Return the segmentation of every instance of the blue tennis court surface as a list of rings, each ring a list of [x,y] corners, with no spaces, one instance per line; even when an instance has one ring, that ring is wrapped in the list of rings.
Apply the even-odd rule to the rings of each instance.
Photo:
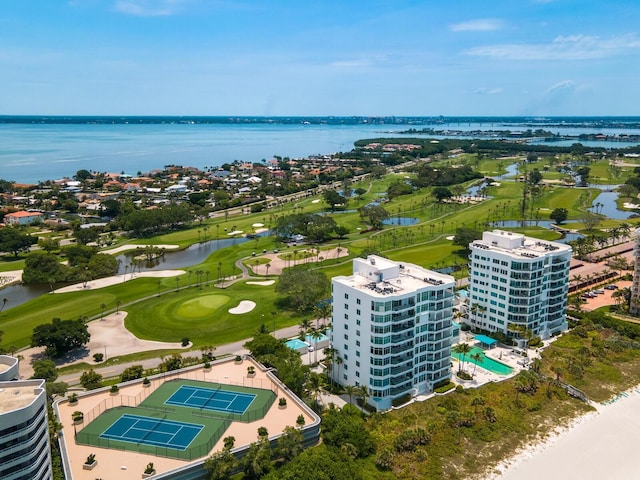
[[[249,394],[217,389],[206,388],[187,385],[182,385],[164,404],[204,409],[239,414],[244,414],[257,395],[253,394]]]
[[[103,438],[128,442],[185,450],[204,427],[200,425],[141,416],[124,414],[99,436]]]

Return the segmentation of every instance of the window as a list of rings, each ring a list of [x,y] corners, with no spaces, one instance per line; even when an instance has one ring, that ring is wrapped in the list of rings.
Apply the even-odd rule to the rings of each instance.
[[[356,371],[355,373],[356,377],[360,377],[360,375],[359,371]]]
[[[347,319],[348,321],[349,316],[348,318],[348,314],[345,314],[344,316],[346,321]]]
[[[346,302],[344,305],[345,310],[348,310],[349,308],[349,306]]]
[[[345,300],[346,299],[350,298],[349,297],[349,296],[346,292],[344,295]]]
[[[345,361],[348,360],[348,354],[346,354],[345,353],[344,358]]]
[[[348,344],[344,344],[344,349],[345,351],[348,350]]]
[[[344,334],[344,339],[347,340],[348,340],[348,334]]]
[[[361,310],[359,309],[357,309],[356,312],[357,315],[361,315]]]
[[[360,351],[356,351],[356,357],[360,357]],[[359,345],[357,341],[358,347]]]
[[[356,336],[360,336],[360,330],[356,330]]]
[[[360,362],[358,361],[356,361],[356,367],[360,367]]]
[[[360,346],[360,341],[358,340],[356,340],[356,346],[360,347],[358,346]],[[359,357],[359,352],[357,352],[357,353]]]

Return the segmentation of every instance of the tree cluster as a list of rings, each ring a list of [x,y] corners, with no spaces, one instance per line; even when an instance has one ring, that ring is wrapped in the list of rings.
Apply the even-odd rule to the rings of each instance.
[[[436,168],[424,163],[417,171],[417,178],[412,181],[415,187],[444,186],[448,186],[463,183],[470,180],[482,178],[482,174],[468,165],[454,167],[444,166]]]
[[[90,338],[87,325],[82,319],[74,320],[62,320],[59,318],[54,318],[51,323],[39,325],[34,329],[31,340],[31,347],[46,346],[46,354],[51,357],[59,357],[64,355],[74,349],[82,346],[88,343]]]
[[[274,234],[282,241],[287,241],[295,235],[303,235],[307,241],[319,243],[330,239],[334,233],[342,236],[347,233],[343,227],[338,226],[332,217],[315,214],[295,214],[279,217],[273,230]]]
[[[38,251],[30,253],[25,260],[25,267],[23,273],[23,282],[28,284],[37,283],[83,282],[116,274],[118,269],[118,261],[111,255],[98,253],[98,248],[77,244],[63,247],[62,253],[67,259],[66,265],[60,262],[60,258],[56,255],[45,251]]]
[[[276,292],[284,296],[280,302],[281,305],[299,311],[309,311],[313,309],[321,299],[325,298],[329,293],[330,287],[330,283],[327,277],[323,272],[315,270],[309,270],[302,266],[296,266],[296,267],[285,269],[279,277],[275,287]]]
[[[257,333],[252,340],[244,344],[244,347],[248,349],[253,357],[258,361],[270,367],[275,367],[278,378],[290,388],[296,395],[301,396],[303,392],[309,371],[308,367],[303,365],[299,354],[285,345],[283,341],[275,338],[267,333]]]
[[[0,252],[8,252],[17,257],[19,253],[28,251],[31,246],[37,243],[38,239],[21,231],[20,229],[13,227],[6,227],[1,229],[0,230]]]
[[[378,205],[367,205],[358,209],[359,214],[362,219],[366,220],[370,224],[373,229],[378,230],[382,229],[384,221],[388,219],[390,215],[388,211],[382,207]]]
[[[155,235],[168,230],[174,230],[193,221],[194,217],[188,204],[171,204],[158,209],[146,210],[134,210],[124,213],[117,217],[117,223],[121,229],[130,232],[131,236],[140,237]]]

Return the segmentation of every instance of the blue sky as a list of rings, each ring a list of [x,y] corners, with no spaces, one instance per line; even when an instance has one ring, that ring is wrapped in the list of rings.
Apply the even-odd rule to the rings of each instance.
[[[0,114],[220,115],[638,115],[640,102],[640,2],[633,0],[325,0],[1,0],[0,5]]]

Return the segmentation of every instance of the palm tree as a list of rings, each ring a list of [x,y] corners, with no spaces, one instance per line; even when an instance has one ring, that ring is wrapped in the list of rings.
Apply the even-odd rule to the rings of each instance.
[[[478,406],[483,406],[485,403],[485,401],[483,397],[479,396],[478,397],[474,397],[474,398],[471,403],[472,406],[474,406],[474,415],[478,416],[477,415],[477,410]]]
[[[306,319],[302,319],[299,325],[300,327],[300,335],[302,336],[306,335],[307,331],[311,328],[311,320],[304,318]]]
[[[361,385],[358,390],[358,392],[362,401],[362,407],[364,408],[367,402],[368,398],[372,397],[371,396],[371,392],[370,394],[368,387],[365,385]]]
[[[319,403],[318,401],[324,389],[324,384],[322,376],[312,371],[309,375],[307,382],[307,389],[311,397],[315,403]]]
[[[359,388],[353,385],[346,385],[344,388],[345,393],[349,396],[349,404],[352,404],[352,399],[353,395],[357,393],[358,389]]]
[[[344,361],[341,356],[336,356],[335,358],[335,362],[337,369],[338,382],[340,382],[340,368]]]
[[[103,319],[104,315],[104,311],[106,307],[106,306],[103,302],[101,305],[100,303],[101,313],[101,319]]]
[[[475,376],[476,369],[478,365],[479,364],[483,362],[484,357],[482,353],[481,352],[477,352],[470,355],[470,359],[474,362],[474,368],[472,376]]]
[[[7,298],[3,298],[2,302],[2,306],[0,308],[0,314],[8,302],[8,299]]]
[[[310,334],[311,337],[314,341],[314,363],[317,363],[317,341],[324,335],[316,328],[312,328]]]
[[[271,266],[270,262],[269,264],[268,262],[265,266],[266,270],[266,276],[268,276],[268,272]]]
[[[325,358],[327,376],[329,380],[330,388],[333,385],[332,372],[335,360],[336,352],[335,348],[330,347],[326,347],[323,351]]]
[[[532,360],[530,368],[535,372],[538,373],[540,372],[540,369],[542,365],[542,362],[540,358],[537,357]]]
[[[458,372],[460,373],[463,369],[466,355],[470,352],[472,347],[468,344],[463,342],[458,344],[454,346],[453,351],[462,357],[460,359],[459,368]]]
[[[117,298],[115,302],[116,308],[116,314],[120,313],[119,312],[119,308],[121,304],[121,301],[118,299]]]
[[[331,304],[327,301],[320,301],[314,309],[314,313],[316,314],[317,318],[316,324],[316,328],[320,329],[320,323],[326,323],[319,320],[326,320],[331,314]]]

